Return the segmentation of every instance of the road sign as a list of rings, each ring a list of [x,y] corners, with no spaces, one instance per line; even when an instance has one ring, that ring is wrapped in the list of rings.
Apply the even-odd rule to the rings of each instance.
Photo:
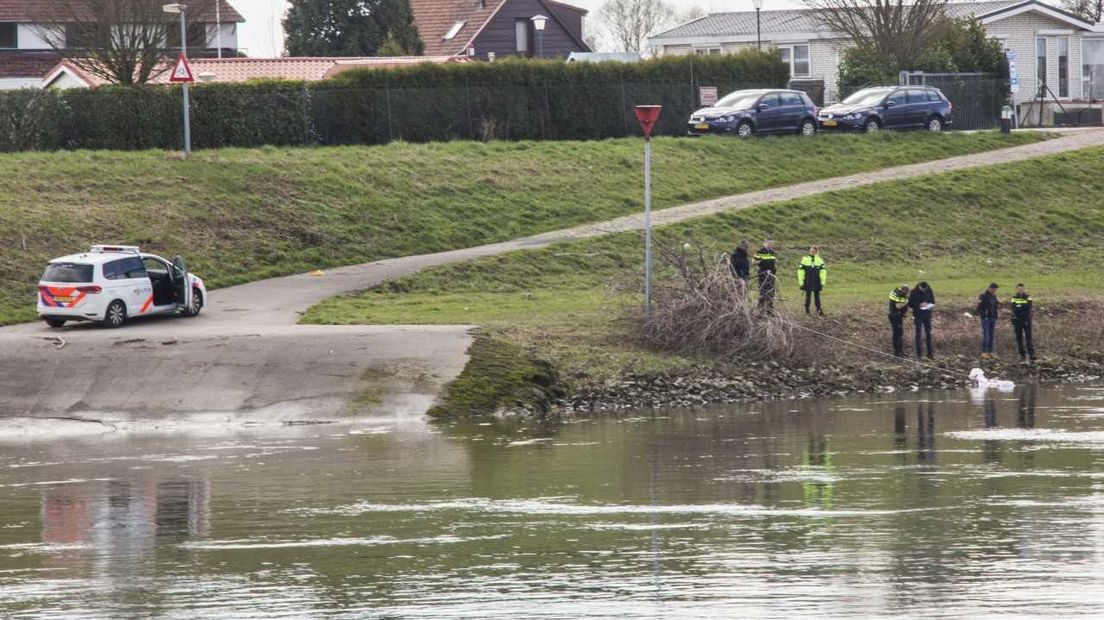
[[[1014,50],[1007,50],[1005,51],[1009,66],[1009,72],[1010,90],[1014,93],[1018,93],[1020,85],[1020,78],[1017,65],[1018,59],[1018,53]]]
[[[173,83],[194,83],[194,77],[190,66],[184,53],[180,53],[169,77],[169,81]]]
[[[718,91],[717,87],[706,87],[704,86],[699,88],[699,95],[700,105],[704,107],[714,106],[718,100]]]

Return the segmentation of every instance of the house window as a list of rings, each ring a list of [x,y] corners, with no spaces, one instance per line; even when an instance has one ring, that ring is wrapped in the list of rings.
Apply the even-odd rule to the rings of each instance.
[[[721,48],[717,47],[711,47],[707,48],[695,48],[695,54],[700,56],[713,55],[717,55],[721,54]]]
[[[1045,90],[1047,83],[1047,43],[1045,38],[1039,37],[1036,41],[1037,73],[1036,71],[1037,87],[1040,96],[1046,96]]]
[[[1083,90],[1083,98],[1089,100],[1097,100],[1104,99],[1104,38],[1085,38],[1082,44],[1082,52],[1083,64],[1082,68]]]
[[[0,23],[0,48],[7,49],[14,49],[18,48],[18,25],[15,23]]]
[[[466,21],[457,21],[444,36],[444,40],[451,40],[455,38],[466,23]]]
[[[1069,37],[1060,37],[1057,39],[1058,59],[1058,97],[1067,99],[1070,95],[1069,56]]]
[[[187,26],[187,48],[195,50],[205,49],[207,46],[207,41],[206,24],[200,23],[189,23]],[[167,45],[169,49],[180,49],[181,45],[179,24],[175,25],[168,25],[166,35]]]
[[[792,77],[808,77],[811,71],[810,62],[810,45],[793,45],[793,46],[778,47],[783,62],[790,66],[790,72]]]
[[[515,22],[516,46],[516,51],[518,56],[530,56],[532,47],[530,44],[530,33],[531,21],[527,19],[517,19]]]

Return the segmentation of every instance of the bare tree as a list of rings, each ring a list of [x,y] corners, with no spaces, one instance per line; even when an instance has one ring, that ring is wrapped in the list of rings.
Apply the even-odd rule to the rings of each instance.
[[[896,59],[901,66],[907,66],[920,57],[946,17],[945,10],[947,0],[804,0],[805,5],[818,10],[816,15],[826,27],[853,40],[856,46],[885,57]]]
[[[37,30],[42,38],[56,51],[83,71],[115,84],[144,84],[169,69],[169,60],[179,45],[178,16],[163,11],[164,0],[40,0]],[[197,27],[213,12],[215,0],[191,0],[186,3],[187,15]]]
[[[675,12],[664,0],[608,0],[600,10],[601,22],[611,35],[620,50],[630,52],[640,52],[646,38],[655,33],[661,28],[670,24]]]
[[[1072,13],[1091,23],[1097,23],[1104,20],[1104,0],[1063,0],[1063,8]]]

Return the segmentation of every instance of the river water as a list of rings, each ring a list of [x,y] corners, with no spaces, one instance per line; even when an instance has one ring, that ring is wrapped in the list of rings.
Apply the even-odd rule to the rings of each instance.
[[[645,413],[549,424],[507,422],[430,425],[405,419],[346,425],[244,428],[231,426],[53,437],[10,435],[0,440],[0,618],[487,618],[895,616],[1104,615],[1104,388],[1070,387],[1059,389],[1018,388],[1013,394],[926,393]]]

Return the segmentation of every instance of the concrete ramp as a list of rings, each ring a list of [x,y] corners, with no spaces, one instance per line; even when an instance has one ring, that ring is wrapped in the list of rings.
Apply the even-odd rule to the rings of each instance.
[[[233,412],[235,422],[280,422],[331,421],[369,415],[421,416],[445,385],[461,372],[471,340],[468,327],[260,326],[253,328],[215,322],[197,329],[203,318],[158,320],[117,330],[89,328],[0,334],[0,416],[74,416],[116,420],[180,420],[181,415],[211,415],[223,418]],[[189,329],[173,329],[173,323],[188,325]]]

